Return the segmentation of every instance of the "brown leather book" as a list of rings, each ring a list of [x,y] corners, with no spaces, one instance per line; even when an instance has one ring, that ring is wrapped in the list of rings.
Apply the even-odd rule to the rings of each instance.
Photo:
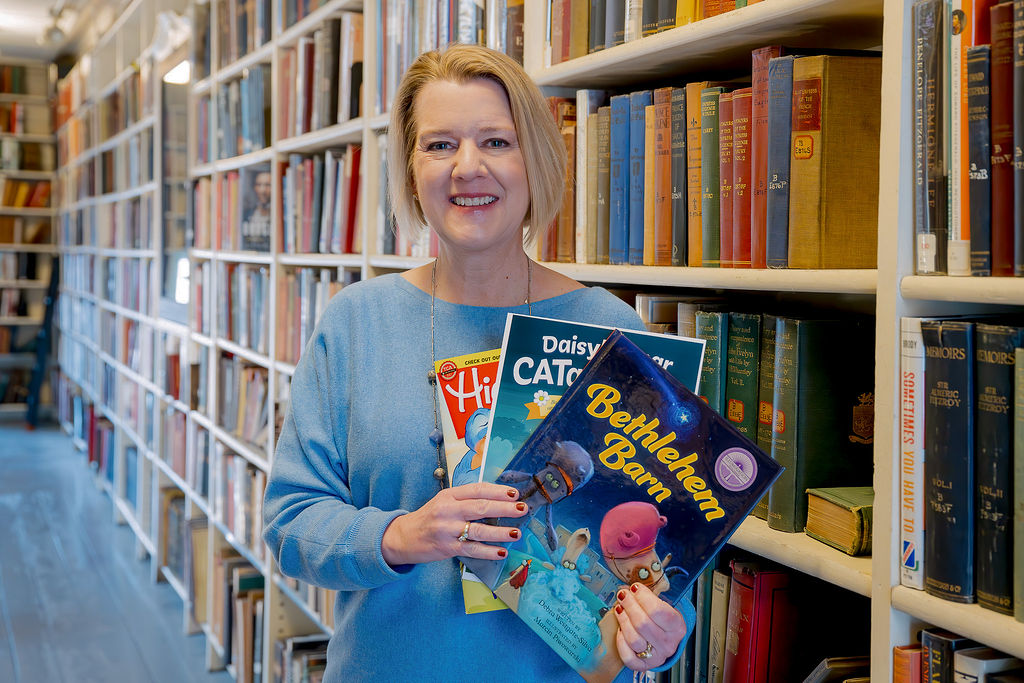
[[[672,233],[673,213],[671,197],[672,190],[671,163],[671,87],[654,89],[653,98],[655,111],[654,172],[654,244],[653,265],[665,266],[672,265],[673,237]]]
[[[1014,257],[1013,134],[1013,2],[1003,2],[991,8],[991,29],[992,33],[990,78],[991,116],[991,275],[996,276],[1012,276]]]
[[[751,130],[752,88],[748,87],[734,91],[732,101],[733,113],[732,130],[733,134],[732,223],[732,268],[751,268],[751,196],[752,192],[751,173]]]
[[[733,268],[732,230],[733,218],[732,182],[733,178],[733,93],[722,93],[719,97],[719,117],[720,193],[719,197],[720,215],[720,268]]]
[[[769,59],[780,56],[783,50],[778,45],[760,47],[752,51],[751,148],[751,198],[750,216],[751,268],[766,268],[767,193],[768,167]]]

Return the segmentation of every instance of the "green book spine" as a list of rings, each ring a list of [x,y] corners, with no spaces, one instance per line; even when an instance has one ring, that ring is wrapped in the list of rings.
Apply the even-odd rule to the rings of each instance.
[[[756,443],[767,453],[771,454],[771,443],[773,410],[775,342],[777,317],[765,313],[762,317],[759,361],[758,368],[758,382]],[[768,493],[757,504],[752,513],[756,518],[767,519],[768,511]]]
[[[976,594],[980,606],[1005,614],[1013,614],[1012,561],[1012,515],[1013,445],[1014,349],[1024,344],[1024,328],[978,323],[975,334],[975,458],[976,486],[975,500],[977,520],[976,533]]]
[[[725,373],[724,362],[728,337],[729,316],[728,312],[708,311],[697,311],[695,315],[696,336],[706,342],[698,394],[714,410],[720,414],[724,414],[724,404],[725,394],[724,387]]]
[[[702,265],[706,267],[720,267],[720,199],[719,111],[718,106],[719,95],[725,91],[722,86],[704,88],[701,93],[701,179],[702,193],[701,197],[702,225]]]
[[[854,486],[852,487],[829,487],[807,489],[808,496],[813,495],[830,502],[853,513],[857,524],[857,539],[853,548],[848,548],[828,537],[814,532],[809,525],[806,531],[807,535],[851,555],[871,555],[874,492],[872,486]]]
[[[1014,616],[1017,621],[1024,622],[1024,348],[1015,349],[1014,415],[1013,436],[1014,440],[1013,485],[1013,509],[1014,513],[1013,530],[1013,584]]]
[[[756,439],[757,424],[758,380],[758,371],[761,319],[761,314],[731,313],[729,317],[729,330],[727,348],[726,387],[726,417],[739,431],[752,440]]]
[[[806,490],[811,487],[870,485],[872,480],[874,406],[873,327],[869,322],[859,320],[839,321],[798,319],[778,317],[776,327],[776,347],[773,390],[773,412],[772,457],[786,468],[770,490],[768,523],[771,528],[789,532],[803,531],[806,523],[807,501]]]

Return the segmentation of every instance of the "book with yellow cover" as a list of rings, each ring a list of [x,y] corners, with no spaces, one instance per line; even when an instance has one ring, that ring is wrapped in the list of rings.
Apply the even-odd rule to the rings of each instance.
[[[808,512],[805,530],[807,535],[842,551],[849,555],[871,555],[873,489],[869,486],[851,486],[849,487],[811,488],[807,490],[808,498]]]

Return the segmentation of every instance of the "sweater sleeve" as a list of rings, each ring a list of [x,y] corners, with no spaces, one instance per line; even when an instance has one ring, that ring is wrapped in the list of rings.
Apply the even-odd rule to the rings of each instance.
[[[382,557],[381,542],[386,527],[406,510],[383,510],[373,507],[356,507],[349,484],[345,447],[347,436],[347,365],[341,335],[328,333],[339,325],[319,325],[295,371],[291,384],[291,400],[276,449],[271,473],[267,483],[263,506],[264,538],[284,574],[317,585],[338,590],[359,590],[377,587],[402,577],[411,567],[392,568]],[[338,307],[330,305],[322,323],[342,315]]]

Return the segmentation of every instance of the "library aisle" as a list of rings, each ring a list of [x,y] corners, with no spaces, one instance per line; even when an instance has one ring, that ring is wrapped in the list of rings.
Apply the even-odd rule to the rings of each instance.
[[[226,671],[208,673],[205,669],[205,645],[202,635],[186,636],[182,634],[180,599],[170,586],[150,582],[149,563],[135,558],[135,537],[127,526],[110,524],[113,509],[109,498],[100,491],[69,438],[53,427],[29,432],[18,426],[0,424],[0,671],[0,680],[9,683],[115,681],[167,683],[224,682],[233,680]]]

